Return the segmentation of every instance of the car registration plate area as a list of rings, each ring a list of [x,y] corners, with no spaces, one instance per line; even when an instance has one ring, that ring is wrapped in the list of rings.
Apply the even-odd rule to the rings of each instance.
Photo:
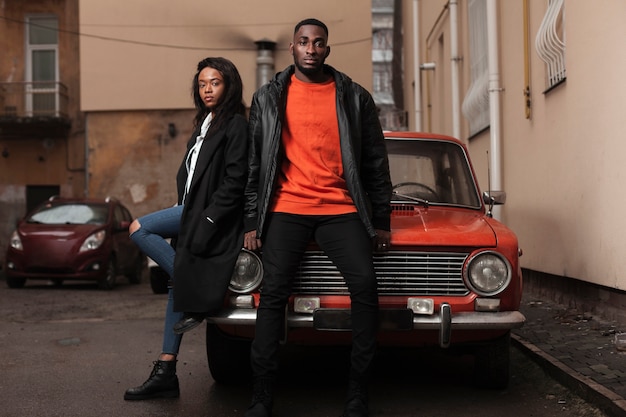
[[[322,308],[314,311],[313,316],[313,327],[318,330],[331,331],[349,331],[352,329],[351,322],[351,311],[348,309],[338,309]],[[379,311],[379,326],[381,330],[413,330],[413,312],[409,309],[384,309]]]

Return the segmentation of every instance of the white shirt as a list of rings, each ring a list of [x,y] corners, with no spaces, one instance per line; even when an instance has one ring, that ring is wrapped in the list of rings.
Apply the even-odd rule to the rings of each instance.
[[[212,118],[212,113],[209,113],[203,122],[201,127],[200,134],[196,138],[196,142],[190,150],[186,158],[187,178],[183,199],[183,203],[191,185],[196,166],[199,153],[210,125]]]

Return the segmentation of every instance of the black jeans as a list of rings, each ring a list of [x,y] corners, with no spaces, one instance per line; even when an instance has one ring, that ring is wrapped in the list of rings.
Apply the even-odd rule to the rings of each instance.
[[[278,354],[279,342],[283,332],[285,313],[285,306],[291,293],[291,283],[307,244],[313,238],[341,272],[350,291],[352,332],[351,373],[352,378],[367,378],[376,348],[376,335],[378,327],[378,299],[376,278],[372,258],[372,242],[358,214],[323,216],[308,216],[279,213],[270,214],[263,244],[264,281],[257,315],[255,339],[252,344],[251,357],[252,370],[255,378],[275,378],[278,368]]]

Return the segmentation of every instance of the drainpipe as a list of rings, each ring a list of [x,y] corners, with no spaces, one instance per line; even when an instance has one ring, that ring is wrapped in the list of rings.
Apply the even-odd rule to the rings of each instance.
[[[419,5],[419,0],[413,0],[413,35],[414,57],[413,61],[414,83],[414,95],[415,117],[415,131],[422,131],[422,118],[421,95],[421,73],[419,61],[420,57],[419,30],[419,13],[418,9]]]
[[[502,190],[501,144],[500,103],[500,94],[502,91],[500,84],[498,42],[497,21],[497,7],[496,0],[487,0],[487,22],[488,44],[488,71],[489,83],[488,90],[489,94],[490,116],[490,185],[493,190]],[[493,213],[494,218],[501,220],[501,206],[495,206]]]
[[[277,43],[267,39],[263,39],[255,42],[258,50],[256,63],[257,61],[256,85],[257,89],[268,82],[275,73],[274,60],[274,51]]]
[[[85,157],[84,164],[85,169],[84,176],[85,176],[84,193],[85,198],[90,197],[89,192],[90,169],[89,162],[89,155],[90,151],[89,146],[89,121],[88,123],[89,115],[88,111],[85,115],[84,126],[85,124],[84,135],[85,135],[84,140],[84,147],[85,145],[84,154],[84,159]]]
[[[523,0],[523,6],[524,10],[523,14],[524,30],[524,89],[525,111],[525,115],[526,119],[531,119],[531,100],[530,77],[530,46],[529,23],[530,18],[529,15],[529,0]]]
[[[453,137],[461,139],[460,124],[460,109],[459,76],[460,58],[458,52],[458,0],[449,0],[450,20],[450,29],[451,67],[452,110],[452,123]]]

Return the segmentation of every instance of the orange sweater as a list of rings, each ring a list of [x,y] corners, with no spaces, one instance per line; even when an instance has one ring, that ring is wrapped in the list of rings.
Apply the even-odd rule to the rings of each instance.
[[[306,83],[299,80],[293,74],[287,97],[286,113],[282,133],[282,142],[284,153],[276,191],[271,211],[307,215],[334,215],[356,212],[356,208],[347,189],[343,173],[336,109],[336,87],[333,79],[323,83]]]

